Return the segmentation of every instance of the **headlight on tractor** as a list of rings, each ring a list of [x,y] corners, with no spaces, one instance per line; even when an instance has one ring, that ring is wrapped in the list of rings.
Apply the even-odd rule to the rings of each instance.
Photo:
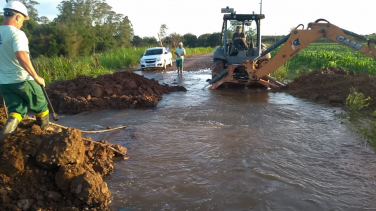
[[[157,61],[161,61],[161,57],[159,57],[158,56]]]

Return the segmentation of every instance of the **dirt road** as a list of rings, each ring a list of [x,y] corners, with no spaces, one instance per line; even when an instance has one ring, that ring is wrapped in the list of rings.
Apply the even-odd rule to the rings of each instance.
[[[192,71],[202,69],[206,69],[211,68],[212,64],[213,57],[211,56],[214,54],[210,53],[207,53],[209,54],[193,55],[195,56],[186,57],[184,60],[184,71]],[[172,67],[168,67],[167,70],[168,71],[175,71],[177,70],[175,61],[174,60]],[[160,71],[160,69],[148,69],[144,71]]]

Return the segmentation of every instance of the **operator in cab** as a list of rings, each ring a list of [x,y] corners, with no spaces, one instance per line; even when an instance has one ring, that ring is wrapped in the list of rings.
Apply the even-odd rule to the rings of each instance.
[[[232,41],[234,42],[236,40],[241,39],[245,42],[243,43],[246,43],[246,38],[244,33],[240,31],[242,31],[242,30],[241,26],[237,26],[236,31],[237,32],[233,34]]]

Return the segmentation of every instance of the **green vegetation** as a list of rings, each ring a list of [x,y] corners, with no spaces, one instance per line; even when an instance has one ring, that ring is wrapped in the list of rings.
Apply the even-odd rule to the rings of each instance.
[[[103,74],[111,73],[119,69],[132,68],[136,67],[139,63],[141,56],[148,47],[142,48],[123,48],[106,52],[105,53],[89,56],[78,57],[74,59],[59,57],[48,58],[46,57],[41,57],[35,60],[36,66],[39,71],[41,76],[45,79],[47,84],[48,84],[56,80],[62,80],[73,79],[80,75],[96,77]],[[200,47],[196,48],[185,48],[188,56],[213,52],[215,48],[205,47]],[[175,58],[173,53],[175,49],[170,49],[170,50]]]
[[[291,59],[289,62],[287,73],[285,79],[292,79],[299,76],[310,72],[317,69],[322,69],[326,67],[340,67],[346,70],[371,74],[376,74],[376,60],[360,53],[347,47],[338,44],[330,43],[315,43],[308,46]],[[279,49],[277,49],[271,52],[272,57],[276,54]]]
[[[349,111],[354,114],[358,113],[361,109],[369,106],[368,100],[369,102],[370,98],[371,97],[369,97],[366,98],[363,93],[360,93],[356,92],[355,88],[352,87],[350,90],[350,93],[346,100],[346,105]]]
[[[280,67],[275,71],[270,74],[273,77],[279,81],[283,81],[286,77],[288,73],[289,67],[290,62],[286,62],[285,64]]]
[[[365,97],[364,94],[357,92],[354,88],[350,88],[350,93],[346,100],[346,105],[347,113],[343,117],[345,118],[351,129],[361,135],[368,144],[376,148],[376,111],[364,110],[364,108],[368,108],[370,97]]]

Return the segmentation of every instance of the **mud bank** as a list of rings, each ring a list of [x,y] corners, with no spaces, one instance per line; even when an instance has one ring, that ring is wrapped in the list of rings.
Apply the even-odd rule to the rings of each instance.
[[[142,108],[147,107],[154,107],[162,99],[162,95],[175,91],[186,91],[185,87],[176,86],[160,85],[157,81],[148,79],[144,77],[127,71],[110,74],[102,75],[95,78],[84,76],[79,76],[78,78],[71,80],[54,82],[47,89],[48,94],[57,113],[64,113],[75,114],[87,111],[93,111],[107,109]]]
[[[376,77],[365,74],[357,74],[353,71],[348,71],[338,68],[324,68],[326,69],[312,71],[311,73],[296,78],[290,83],[281,89],[295,96],[323,103],[327,103],[336,106],[341,106],[345,105],[351,87],[355,88],[357,92],[363,93],[366,97],[370,96],[371,98],[369,108],[376,108],[376,87]]]
[[[79,130],[71,128],[65,129],[60,133],[43,132],[32,120],[25,120],[20,123],[17,133],[6,138],[0,146],[0,210],[50,210],[67,211],[90,210],[108,210],[108,206],[111,193],[102,178],[113,173],[113,163],[115,155],[106,141],[94,142],[88,137],[82,137]],[[119,146],[110,145],[125,154],[127,149]]]

